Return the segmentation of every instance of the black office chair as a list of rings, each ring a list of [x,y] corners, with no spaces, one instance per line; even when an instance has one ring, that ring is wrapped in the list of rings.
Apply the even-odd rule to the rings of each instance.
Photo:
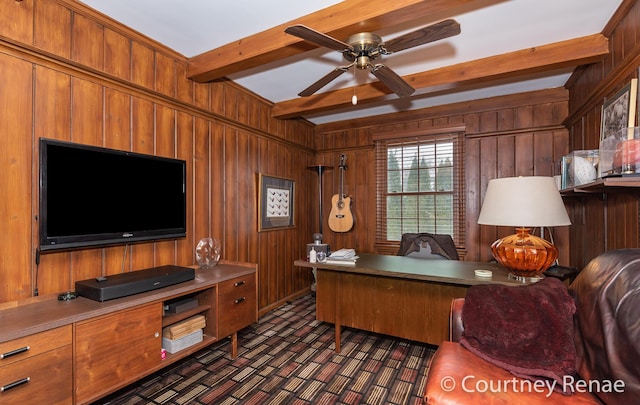
[[[398,256],[407,256],[425,259],[438,259],[459,260],[459,256],[453,240],[451,236],[447,234],[417,233],[406,233],[402,235]]]

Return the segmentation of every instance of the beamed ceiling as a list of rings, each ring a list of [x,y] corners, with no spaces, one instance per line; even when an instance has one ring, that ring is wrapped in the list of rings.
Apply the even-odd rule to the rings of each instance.
[[[600,60],[608,53],[608,39],[600,34],[622,0],[481,0],[347,0],[340,2],[329,0],[274,0],[268,1],[248,0],[224,1],[194,0],[184,7],[170,0],[86,0],[88,5],[189,57],[188,77],[199,82],[231,79],[274,104],[274,116],[281,118],[302,117],[319,124],[494,96],[563,86],[575,67]],[[460,24],[460,34],[381,57],[376,62],[391,68],[417,91],[410,96],[400,98],[380,82],[367,70],[349,70],[309,97],[298,97],[298,93],[337,67],[346,64],[340,52],[319,46],[286,33],[285,29],[294,24],[301,24],[344,42],[354,33],[373,32],[388,40],[446,19],[453,19]],[[357,105],[351,105],[354,93],[358,100]]]

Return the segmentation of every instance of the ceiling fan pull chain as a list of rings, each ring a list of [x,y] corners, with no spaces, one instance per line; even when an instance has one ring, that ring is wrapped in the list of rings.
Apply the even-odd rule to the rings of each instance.
[[[355,63],[354,66],[354,74],[355,84],[353,88],[354,94],[353,92],[352,101],[352,105],[357,105],[358,100],[356,94],[356,88],[358,84],[357,77],[357,73]]]

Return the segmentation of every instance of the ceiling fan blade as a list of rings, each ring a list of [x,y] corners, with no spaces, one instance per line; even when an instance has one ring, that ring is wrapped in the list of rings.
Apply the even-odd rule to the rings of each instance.
[[[383,48],[386,53],[393,53],[431,42],[457,35],[461,32],[459,23],[452,19],[448,19],[443,21],[400,36],[385,42]]]
[[[416,90],[391,69],[381,64],[377,64],[371,68],[371,73],[395,93],[400,97],[404,97],[410,95]]]
[[[344,67],[338,67],[320,79],[298,94],[301,97],[306,97],[311,95],[338,77],[348,69]]]
[[[303,25],[296,25],[285,28],[285,33],[296,36],[302,39],[324,47],[342,52],[348,50],[352,50],[352,47],[348,44],[333,38],[323,33],[314,30]]]

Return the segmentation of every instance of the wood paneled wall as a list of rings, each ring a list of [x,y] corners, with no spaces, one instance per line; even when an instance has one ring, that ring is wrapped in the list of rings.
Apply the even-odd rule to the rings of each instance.
[[[30,299],[37,287],[41,296],[72,289],[76,280],[171,263],[186,265],[194,264],[193,249],[199,237],[214,236],[223,242],[223,259],[258,263],[259,275],[259,306],[262,313],[307,290],[311,282],[310,272],[293,267],[293,260],[303,256],[313,233],[318,231],[317,174],[306,167],[321,163],[334,167],[323,175],[324,203],[323,234],[332,248],[353,247],[359,251],[393,253],[397,247],[375,244],[375,173],[372,135],[381,132],[465,126],[466,213],[467,229],[465,245],[458,247],[465,260],[490,260],[489,246],[497,237],[512,233],[512,229],[478,226],[476,222],[487,183],[491,178],[515,175],[552,175],[554,162],[571,150],[597,148],[601,102],[637,73],[639,62],[640,11],[637,0],[626,0],[604,34],[610,37],[611,53],[602,63],[582,68],[569,83],[570,93],[562,89],[488,99],[315,127],[304,121],[271,119],[271,104],[228,81],[200,84],[185,79],[186,61],[183,56],[71,0],[0,1],[0,193],[0,302]],[[45,254],[36,266],[38,191],[37,139],[41,136],[186,159],[190,183],[187,239],[183,240],[132,245],[123,264],[124,246]],[[554,236],[561,253],[561,263],[579,266],[605,248],[638,246],[638,195],[617,194],[584,200],[567,199],[574,225],[556,229]],[[257,176],[259,172],[296,180],[295,228],[257,233]],[[347,153],[348,169],[345,173],[345,191],[353,197],[354,230],[343,234],[332,233],[326,224],[332,195],[338,191],[339,157]]]
[[[640,66],[640,0],[625,0],[602,33],[609,38],[610,52],[602,62],[585,66],[575,72],[568,84],[570,95],[570,112],[565,124],[570,130],[570,150],[599,149],[602,104],[606,98],[610,97],[626,85],[632,77],[637,77]],[[570,228],[571,254],[571,264],[583,268],[592,258],[605,251],[620,248],[640,248],[639,198],[640,194],[635,188],[613,192],[593,194],[569,199],[573,224]]]
[[[337,169],[341,153],[347,155],[348,168],[345,174],[345,193],[351,196],[355,225],[348,233],[334,233],[325,227],[324,240],[333,248],[354,247],[357,251],[396,254],[399,244],[375,244],[376,212],[375,157],[372,135],[379,132],[395,132],[400,134],[414,130],[466,126],[464,169],[466,186],[466,240],[463,246],[458,246],[460,256],[469,261],[487,261],[491,259],[490,245],[496,239],[513,233],[514,229],[480,226],[476,223],[488,181],[498,177],[537,175],[550,176],[554,174],[554,163],[568,152],[569,135],[562,123],[568,113],[568,93],[563,88],[461,103],[375,118],[316,126],[316,149],[321,163],[335,167],[327,171],[324,178],[325,206],[330,207],[331,195],[338,192],[339,173]],[[569,264],[568,228],[554,229],[554,239],[560,250],[560,263]],[[326,223],[329,209],[323,209]]]
[[[308,271],[295,268],[292,261],[304,255],[313,231],[313,224],[305,207],[310,207],[317,185],[315,173],[302,169],[314,162],[313,125],[301,120],[277,120],[271,118],[271,104],[228,81],[199,85],[185,78],[186,62],[184,57],[70,0],[0,1],[0,174],[0,302],[23,300],[33,296],[36,287],[41,295],[54,294],[74,288],[74,281],[167,264],[194,265],[193,249],[200,238],[212,235],[222,242],[222,257],[227,260],[259,263],[259,308],[264,311],[308,290],[312,279]],[[126,255],[124,246],[43,254],[36,266],[38,195],[38,140],[40,136],[182,159],[187,160],[188,190],[188,226],[186,239],[132,245]],[[258,173],[290,178],[296,181],[296,228],[257,233],[257,177]],[[149,207],[162,214],[162,204],[160,200],[157,207]]]

